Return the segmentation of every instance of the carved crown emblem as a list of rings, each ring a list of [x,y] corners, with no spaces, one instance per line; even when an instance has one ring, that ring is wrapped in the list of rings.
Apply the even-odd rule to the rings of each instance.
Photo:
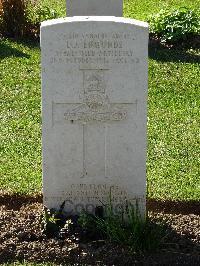
[[[97,72],[89,72],[91,73],[87,73],[85,78],[84,81],[84,85],[85,93],[92,92],[97,91],[95,92],[105,93],[105,85],[104,78],[102,74],[101,75]]]

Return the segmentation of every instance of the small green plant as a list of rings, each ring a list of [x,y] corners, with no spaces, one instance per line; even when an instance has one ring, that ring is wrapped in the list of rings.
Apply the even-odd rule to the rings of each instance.
[[[57,232],[58,232],[59,228],[57,223],[59,220],[60,219],[56,218],[56,214],[52,214],[49,209],[44,208],[44,214],[43,218],[44,218],[42,222],[42,226],[44,230],[44,232],[48,234],[52,234],[52,235]]]
[[[109,240],[109,241],[128,246],[133,252],[142,252],[154,250],[158,248],[165,234],[164,226],[161,224],[156,224],[151,221],[147,218],[141,217],[137,203],[136,207],[130,204],[127,204],[126,211],[115,213],[114,208],[110,203],[105,210],[105,217],[93,216],[89,215],[85,213],[81,214],[79,219],[79,223],[83,228],[87,228],[87,230],[95,230],[101,233],[101,235]]]
[[[157,36],[161,38],[161,42],[165,43],[166,42],[170,42],[174,43],[179,41],[180,40],[185,40],[190,36],[194,35],[198,35],[200,32],[200,19],[198,13],[200,12],[195,12],[195,10],[192,10],[185,7],[180,7],[182,8],[171,10],[167,9],[163,9],[157,14],[153,15],[149,17],[150,28],[150,32],[157,35]]]
[[[53,209],[50,210],[45,207],[44,208],[43,215],[42,213],[41,220],[42,228],[44,232],[45,233],[50,236],[53,236],[59,233],[60,229],[64,226],[66,222],[66,218],[63,211],[64,210],[65,202],[63,202],[58,211],[57,211]]]

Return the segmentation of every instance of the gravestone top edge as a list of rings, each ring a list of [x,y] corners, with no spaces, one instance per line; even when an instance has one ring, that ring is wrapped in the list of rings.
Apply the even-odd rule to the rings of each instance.
[[[132,24],[139,27],[146,28],[148,29],[149,28],[149,24],[146,22],[133,19],[129,18],[118,17],[112,16],[75,16],[73,17],[68,17],[55,19],[44,21],[41,24],[41,28],[44,27],[51,26],[64,23],[77,22],[110,22],[117,23]]]
[[[67,16],[71,17],[74,16],[111,16],[122,17],[123,15],[123,0],[66,0],[67,10]]]

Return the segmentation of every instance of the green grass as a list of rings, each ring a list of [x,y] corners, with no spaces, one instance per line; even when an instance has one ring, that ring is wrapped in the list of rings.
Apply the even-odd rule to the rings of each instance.
[[[158,49],[156,53],[150,52],[149,64],[148,132],[148,159],[147,163],[148,193],[149,198],[181,200],[200,200],[200,182],[199,177],[200,161],[200,138],[199,134],[200,116],[199,108],[200,102],[200,95],[198,89],[200,83],[199,66],[197,62],[197,50],[184,53],[180,51],[175,51]],[[0,82],[1,86],[0,95],[1,102],[0,155],[0,189],[10,192],[31,194],[41,192],[41,140],[40,79],[40,48],[31,43],[19,43],[8,40],[0,40]],[[145,19],[148,15],[156,12],[165,5],[172,7],[182,5],[196,7],[196,1],[138,1],[125,0],[125,15],[139,19]],[[58,1],[54,0],[54,8],[58,8]],[[64,6],[63,0],[60,6]],[[127,4],[133,3],[131,7]]]
[[[164,62],[157,60],[150,60],[149,65],[149,99],[148,104],[149,108],[148,121],[148,193],[149,197],[164,199],[193,200],[191,199],[199,200],[200,198],[200,140],[199,128],[200,122],[200,114],[199,110],[200,104],[199,83],[200,85],[199,66],[197,63],[178,62],[172,62],[180,54],[179,60],[188,61],[197,59],[188,54],[184,55],[177,51],[175,52],[168,50],[161,50],[157,52],[157,57],[163,59]]]
[[[1,175],[0,182],[0,187],[8,191],[28,193],[39,192],[41,188],[41,136],[40,97],[40,52],[38,47],[34,47],[23,44],[18,44],[11,41],[5,40],[0,42],[0,77],[1,89],[0,93],[1,103],[1,127],[0,132],[1,146],[1,150],[0,159],[1,157],[0,170]]]
[[[195,8],[199,8],[199,4],[198,1],[194,0],[150,0],[146,1],[142,0],[124,0],[124,15],[125,17],[129,17],[141,20],[147,20],[147,17],[151,14],[155,14],[161,10],[161,9],[166,8],[166,7],[171,9],[176,8],[182,7]]]
[[[124,2],[124,15],[125,17],[129,17],[141,20],[146,20],[149,14],[157,13],[161,9],[166,7],[172,9],[178,7],[199,8],[199,4],[198,1],[194,0],[150,0],[146,1],[142,0],[123,0]],[[65,0],[40,0],[42,6],[48,5],[53,9],[57,11],[60,15],[61,16],[65,16],[65,12],[66,2]],[[51,2],[51,4],[48,3]]]

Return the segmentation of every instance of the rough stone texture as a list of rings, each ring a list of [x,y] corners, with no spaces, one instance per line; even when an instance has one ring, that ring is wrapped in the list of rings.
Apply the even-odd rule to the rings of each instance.
[[[67,15],[70,16],[115,16],[122,17],[123,11],[123,0],[67,0]]]
[[[41,29],[42,67],[42,105],[43,127],[43,183],[44,203],[49,208],[58,208],[65,199],[65,209],[70,213],[77,213],[84,207],[89,212],[94,212],[96,206],[108,203],[110,199],[117,209],[120,205],[124,205],[127,199],[133,203],[137,201],[143,213],[145,209],[146,183],[146,143],[147,67],[148,27],[146,23],[130,19],[111,17],[74,17],[43,22]]]

